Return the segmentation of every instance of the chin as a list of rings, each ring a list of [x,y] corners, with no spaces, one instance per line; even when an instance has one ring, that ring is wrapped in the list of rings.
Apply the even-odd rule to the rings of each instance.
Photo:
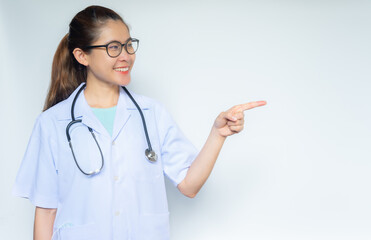
[[[123,81],[122,79],[119,83],[120,86],[126,86],[130,84],[131,80],[130,78],[128,79]]]

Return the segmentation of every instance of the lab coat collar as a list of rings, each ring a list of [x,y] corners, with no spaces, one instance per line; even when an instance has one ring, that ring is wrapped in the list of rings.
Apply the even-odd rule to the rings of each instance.
[[[84,89],[79,95],[76,101],[74,111],[75,119],[82,119],[82,123],[93,129],[97,132],[105,135],[111,138],[111,137],[107,131],[96,116],[87,102],[84,95]],[[118,100],[115,117],[112,135],[113,140],[115,139],[126,124],[130,118],[132,110],[137,110],[137,108],[129,97],[124,90],[120,87],[119,99]],[[65,116],[62,118],[71,120],[71,109],[72,103],[79,89],[82,87],[83,83],[82,82],[66,100],[65,103],[66,105],[67,103],[69,116]],[[143,111],[149,109],[148,101],[144,101],[143,97],[129,91],[138,104]]]

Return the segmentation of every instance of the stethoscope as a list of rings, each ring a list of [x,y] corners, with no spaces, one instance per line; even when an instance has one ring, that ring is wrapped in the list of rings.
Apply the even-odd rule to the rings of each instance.
[[[79,95],[84,88],[85,88],[86,84],[84,83],[78,91],[75,96],[72,103],[71,110],[71,122],[67,125],[66,129],[66,133],[67,139],[69,143],[74,160],[78,168],[83,174],[88,175],[94,175],[99,173],[102,169],[104,165],[104,159],[102,151],[94,133],[92,129],[93,128],[87,127],[96,143],[97,146],[100,152],[101,158],[101,166],[100,168],[93,171],[87,172],[83,171],[77,162],[71,141],[71,138],[69,132],[70,128],[73,124],[82,122],[82,119],[75,119],[74,112],[75,103]],[[145,151],[145,155],[149,161],[149,162],[153,163],[157,161],[157,156],[155,152],[153,151],[148,134],[144,116],[139,106],[127,89],[123,86],[122,87],[123,89],[127,94],[134,104],[138,110],[141,116],[142,121],[148,146],[148,147]]]

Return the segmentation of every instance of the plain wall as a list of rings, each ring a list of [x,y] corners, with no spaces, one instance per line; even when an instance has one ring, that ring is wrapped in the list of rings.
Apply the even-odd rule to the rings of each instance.
[[[258,100],[267,100],[267,106],[245,112],[246,123],[244,131],[227,139],[211,175],[196,198],[188,199],[167,181],[172,240],[234,239],[371,239],[371,173],[371,127],[370,93],[371,87],[371,1],[331,1],[258,0],[252,1],[220,0],[216,1],[84,1],[80,0],[52,1],[0,0],[0,102],[1,106],[0,179],[1,194],[0,239],[32,239],[34,208],[28,200],[12,197],[11,190],[36,118],[42,109],[49,84],[52,58],[61,39],[68,31],[68,24],[76,13],[89,5],[98,4],[114,9],[130,24],[132,36],[141,40],[129,88],[137,93],[157,99],[165,105],[185,134],[198,148],[202,147],[217,115],[237,104]]]

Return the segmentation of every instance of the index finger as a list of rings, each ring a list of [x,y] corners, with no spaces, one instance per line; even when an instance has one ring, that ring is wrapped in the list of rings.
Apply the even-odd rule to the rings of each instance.
[[[240,106],[242,111],[248,110],[253,108],[262,106],[266,105],[266,101],[253,101],[255,102],[251,102],[239,105]]]

